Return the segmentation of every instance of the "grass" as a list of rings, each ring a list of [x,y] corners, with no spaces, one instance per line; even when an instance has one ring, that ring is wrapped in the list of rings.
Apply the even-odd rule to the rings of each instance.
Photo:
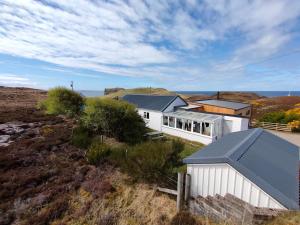
[[[267,225],[299,225],[300,223],[300,213],[299,211],[297,212],[291,212],[285,213],[277,217],[273,220],[266,224]]]
[[[180,154],[180,158],[183,159],[188,156],[194,153],[200,149],[202,149],[205,145],[201,143],[197,142],[190,141],[188,140],[173,136],[167,134],[163,134],[166,136],[167,140],[179,140],[184,143],[184,149]]]
[[[175,95],[175,93],[173,92],[171,92],[163,88],[133,88],[135,89],[130,89],[120,90],[116,92],[111,93],[108,95],[107,95],[103,97],[108,97],[112,98],[117,97],[121,97],[127,94],[144,94],[161,95],[168,95],[172,94]]]

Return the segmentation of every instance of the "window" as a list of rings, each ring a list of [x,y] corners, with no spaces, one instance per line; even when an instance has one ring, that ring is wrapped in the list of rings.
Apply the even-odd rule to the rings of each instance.
[[[200,133],[200,123],[196,121],[194,121],[193,124],[193,132],[198,133]]]
[[[163,125],[168,126],[168,118],[169,120],[168,116],[163,116]]]
[[[175,127],[175,118],[173,117],[169,117],[169,126],[171,127]]]
[[[182,119],[178,118],[176,118],[176,128],[181,129],[183,128],[183,124]]]
[[[145,119],[149,119],[149,112],[144,112],[144,117]]]
[[[211,134],[211,124],[206,122],[202,122],[202,132],[200,132],[204,135],[210,136]]]
[[[183,122],[183,129],[187,131],[191,131],[191,124],[192,126],[191,122],[192,124],[191,120],[182,119],[184,120],[182,120]]]

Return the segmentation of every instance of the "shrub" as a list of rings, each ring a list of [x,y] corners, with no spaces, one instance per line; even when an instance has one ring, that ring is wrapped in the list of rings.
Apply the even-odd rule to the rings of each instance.
[[[172,152],[169,158],[169,164],[170,162],[172,167],[183,165],[181,159],[180,154],[185,148],[185,143],[179,139],[174,139],[176,140],[172,140]]]
[[[279,112],[273,112],[267,113],[260,118],[259,121],[262,122],[280,123],[284,123],[286,124],[296,120],[300,120],[300,115],[292,111],[289,111],[285,112],[281,111]]]
[[[39,107],[47,111],[45,113],[57,115],[61,114],[62,115],[66,115],[70,117],[74,117],[80,115],[83,110],[84,106],[84,99],[80,94],[76,92],[63,87],[57,87],[48,91],[48,95],[47,99],[40,103]]]
[[[111,150],[109,146],[96,140],[97,141],[93,141],[87,152],[86,156],[89,163],[95,165],[97,165],[105,161],[110,154],[111,152]]]
[[[289,125],[292,129],[293,132],[300,132],[300,120],[295,120],[291,122],[290,121]]]
[[[157,180],[164,174],[168,174],[171,170],[171,165],[169,161],[170,157],[172,154],[172,146],[169,142],[155,141],[157,142],[149,141],[131,147],[125,151],[125,162],[123,167],[132,177],[144,179],[148,181],[153,181]]]
[[[72,144],[77,147],[85,149],[88,148],[91,143],[92,139],[90,134],[88,130],[82,126],[78,126],[73,130],[72,137]]]
[[[269,112],[271,113],[267,113],[262,116],[259,120],[259,121],[264,122],[279,123],[279,122],[284,120],[285,116],[285,113],[283,112]]]
[[[136,111],[134,106],[121,100],[108,99],[90,98],[87,102],[85,109],[85,113],[82,119],[83,124],[89,129],[96,134],[104,134],[111,137],[115,137],[117,140],[131,144],[134,144],[142,141],[146,130],[145,124],[143,120]]]

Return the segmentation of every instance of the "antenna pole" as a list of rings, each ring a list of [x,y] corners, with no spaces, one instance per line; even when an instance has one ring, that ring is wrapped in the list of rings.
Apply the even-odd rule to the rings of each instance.
[[[73,92],[73,82],[72,80],[70,86],[72,90]]]

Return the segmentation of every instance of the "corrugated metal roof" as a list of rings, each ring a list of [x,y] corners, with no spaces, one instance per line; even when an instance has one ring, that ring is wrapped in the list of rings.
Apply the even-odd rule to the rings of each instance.
[[[189,104],[186,106],[181,106],[177,108],[184,109],[186,110],[187,109],[193,109],[202,107],[198,105],[197,105]]]
[[[213,122],[218,119],[222,119],[222,116],[218,115],[209,114],[197,112],[187,111],[178,110],[178,111],[168,113],[164,113],[165,116],[169,116],[186,119],[198,121]]]
[[[211,105],[221,107],[233,109],[237,110],[240,109],[251,106],[248,104],[236,102],[229,101],[217,100],[200,100],[195,102],[198,102],[196,103]]]
[[[149,95],[133,94],[124,95],[122,99],[137,106],[138,108],[149,109],[149,110],[162,111],[168,107],[178,96],[174,95],[173,96],[169,95],[171,96],[164,95],[166,96],[156,95]]]
[[[184,163],[191,164],[227,163],[228,163],[246,177],[279,202],[286,207],[290,209],[298,209],[299,191],[299,147],[264,130],[258,128],[254,129],[232,133],[227,135],[190,156],[184,159]]]

